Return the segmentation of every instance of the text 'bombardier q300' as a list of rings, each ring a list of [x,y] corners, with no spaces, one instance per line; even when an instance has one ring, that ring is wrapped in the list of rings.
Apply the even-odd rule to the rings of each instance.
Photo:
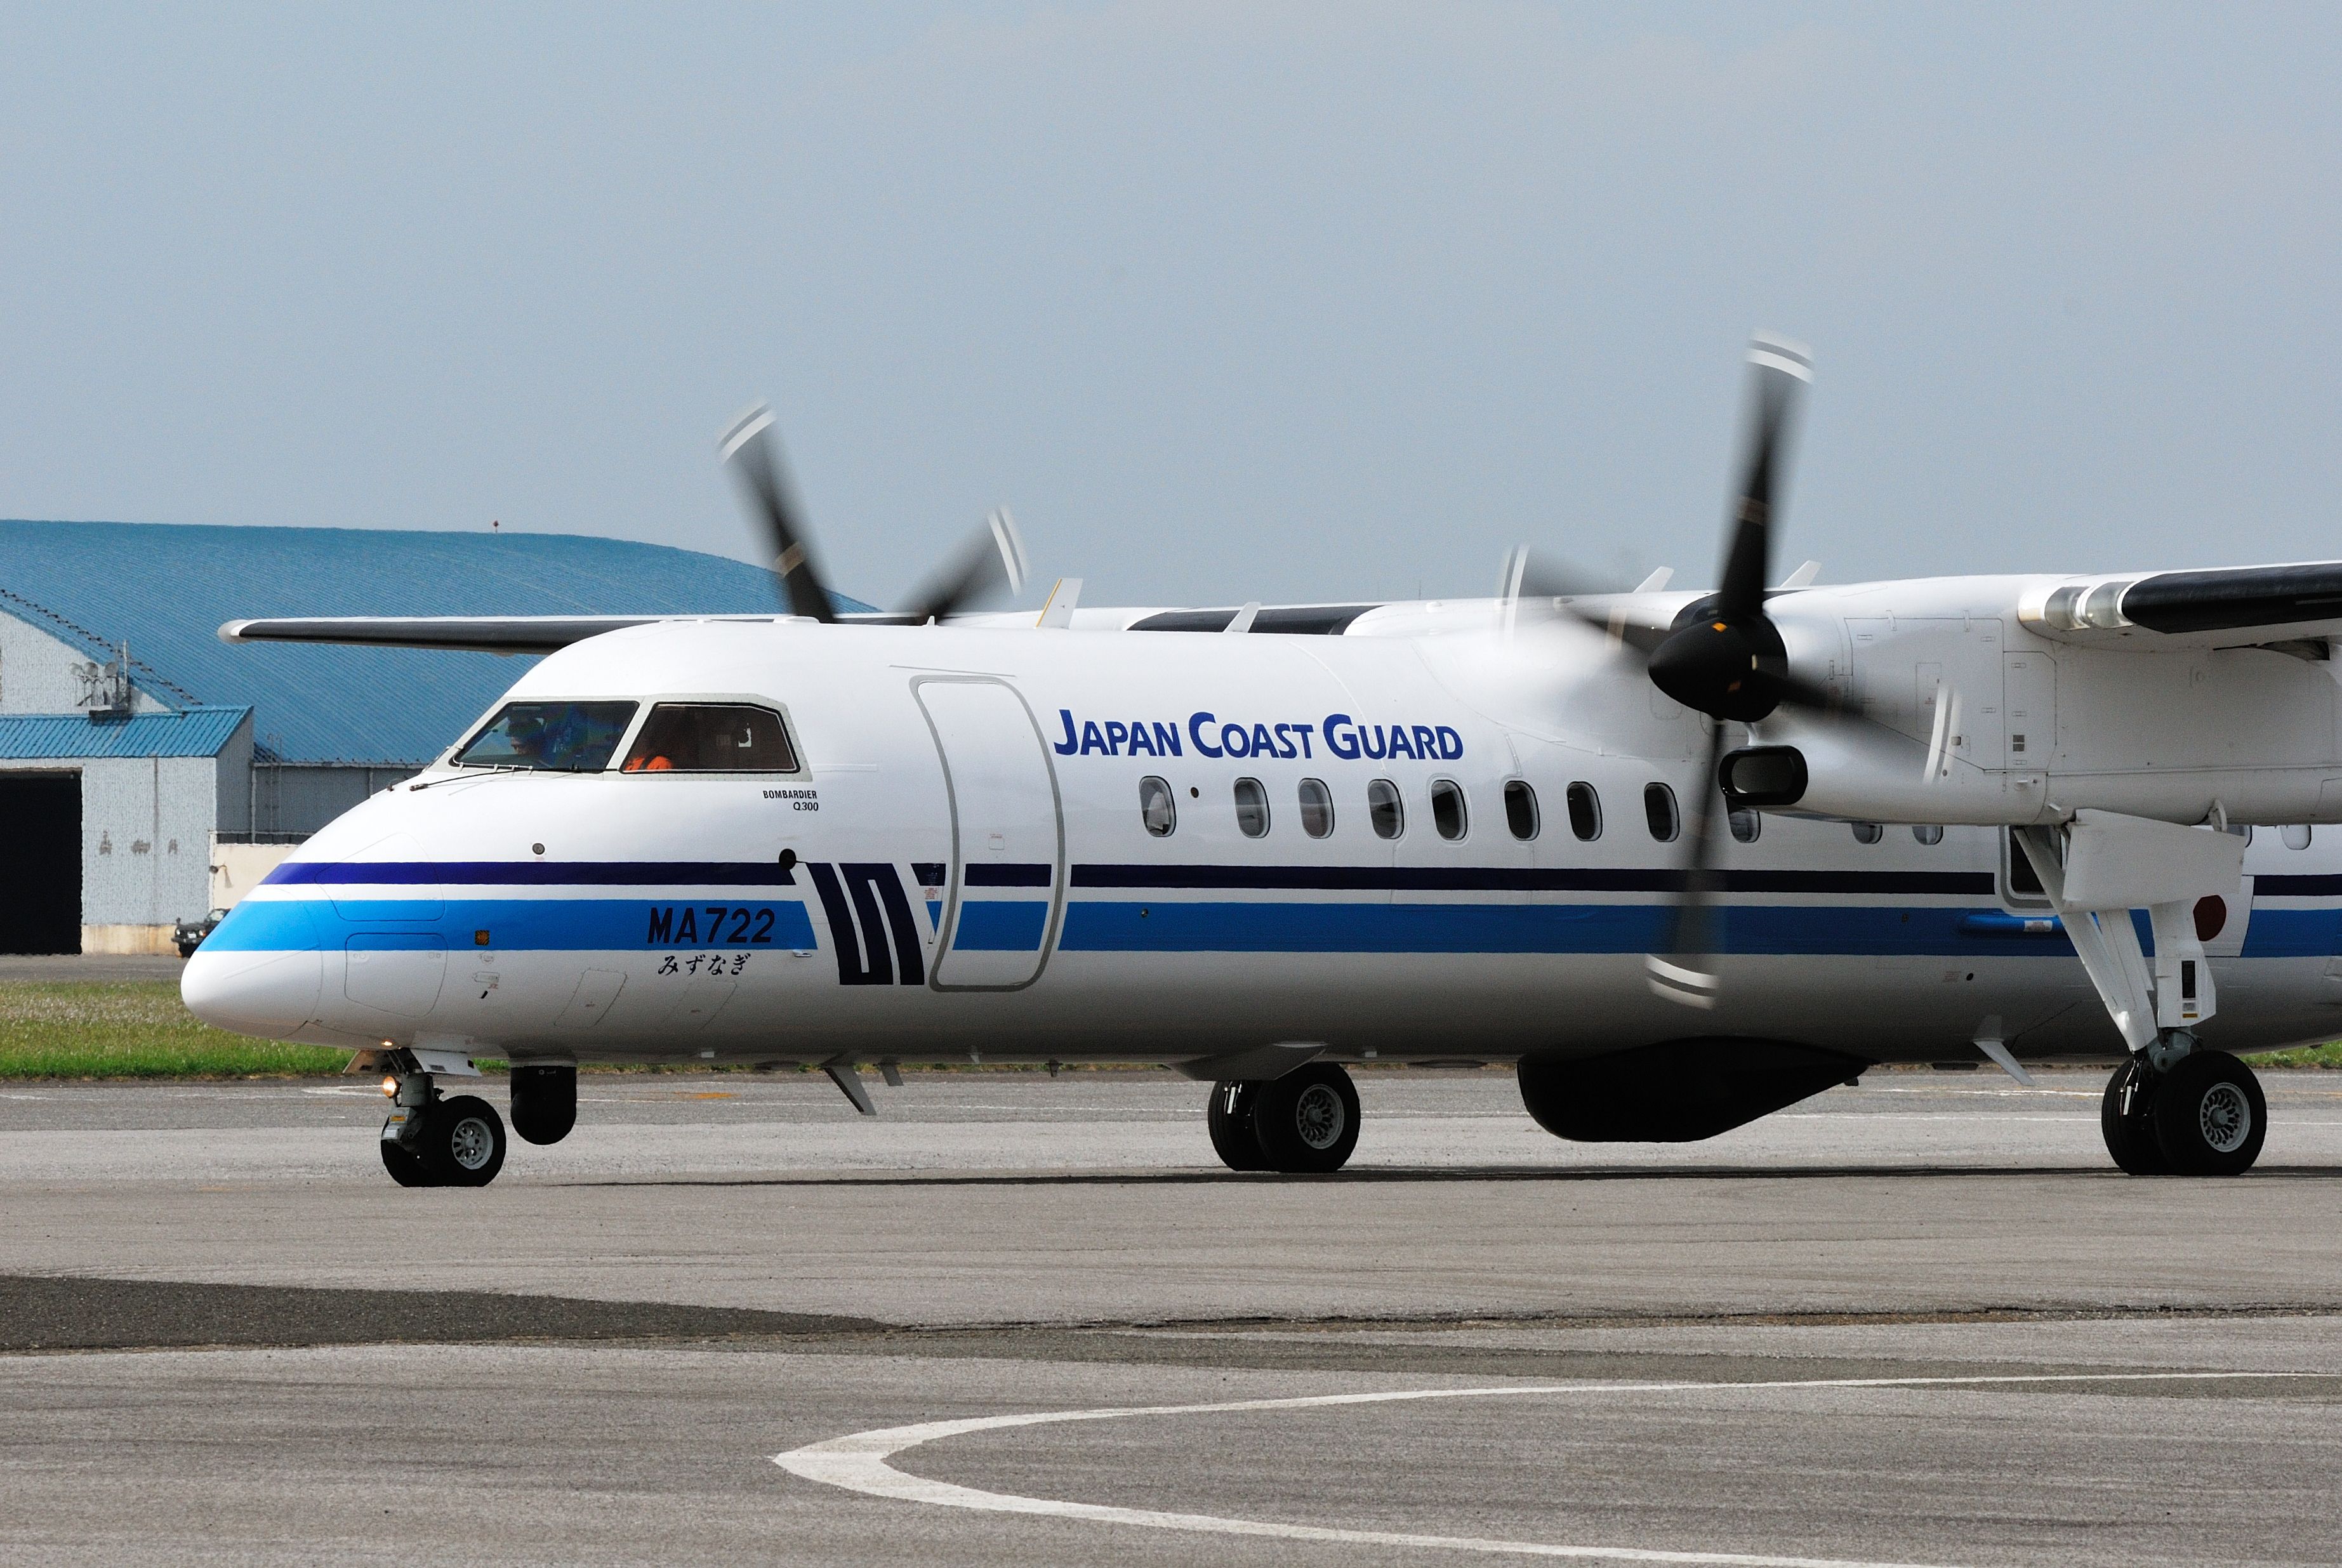
[[[1588,593],[1511,564],[1493,599],[1206,610],[1078,609],[1068,580],[1036,617],[972,611],[981,594],[1022,581],[1022,546],[1004,513],[901,614],[836,614],[765,414],[745,419],[724,446],[769,533],[789,614],[767,618],[333,619],[231,623],[222,635],[548,653],[422,775],[377,794],[313,837],[227,916],[186,967],[186,1004],[225,1029],[364,1051],[393,1097],[381,1158],[404,1184],[485,1184],[505,1158],[505,1123],[485,1099],[448,1090],[484,1055],[510,1059],[512,1129],[540,1144],[571,1131],[579,1063],[704,1061],[821,1066],[868,1113],[856,1064],[922,1060],[1162,1062],[1208,1084],[1212,1145],[1236,1170],[1333,1172],[1358,1139],[1356,1061],[1513,1061],[1529,1114],[1570,1140],[1678,1141],[1712,1137],[1888,1062],[2108,1060],[2105,1142],[2124,1171],[2234,1174],[2252,1165],[2267,1131],[2263,1094],[2236,1054],[2329,1037],[2342,1020],[2342,834],[2312,839],[2309,824],[2342,821],[2342,563],[2142,574],[1967,576],[1829,586],[1770,574],[1786,457],[1810,367],[1801,348],[1761,336],[1751,350],[1746,453],[1715,590]]]

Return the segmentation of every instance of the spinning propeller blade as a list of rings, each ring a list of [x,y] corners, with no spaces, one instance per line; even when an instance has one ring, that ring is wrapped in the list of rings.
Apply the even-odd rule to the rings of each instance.
[[[1718,983],[1712,968],[1711,914],[1717,832],[1729,821],[1721,801],[1718,776],[1726,722],[1755,723],[1785,704],[1819,712],[1835,711],[1833,695],[1789,674],[1781,634],[1765,610],[1766,588],[1770,577],[1773,529],[1786,484],[1789,442],[1811,370],[1808,351],[1784,339],[1759,333],[1750,345],[1747,431],[1740,488],[1731,516],[1721,583],[1716,594],[1686,608],[1674,629],[1649,653],[1648,674],[1666,695],[1708,716],[1709,740],[1666,955],[1648,954],[1646,964],[1655,993],[1703,1009],[1713,1005]]]
[[[1666,958],[1655,954],[1646,955],[1646,976],[1653,992],[1665,998],[1703,1010],[1714,1006],[1720,981],[1710,968],[1710,908],[1716,890],[1713,865],[1716,852],[1715,827],[1728,821],[1716,779],[1724,750],[1725,731],[1722,723],[1711,719],[1707,724],[1708,745],[1687,833],[1683,880],[1670,919]]]
[[[996,508],[958,554],[913,593],[904,613],[919,624],[939,620],[1003,588],[1013,594],[1022,590],[1026,570],[1025,549],[1010,512],[1003,507]]]
[[[792,614],[826,624],[838,621],[831,597],[810,554],[806,514],[790,477],[769,407],[759,403],[743,413],[726,431],[720,444],[723,460],[736,474],[774,552],[774,571]],[[968,544],[914,592],[910,604],[898,615],[866,617],[891,624],[920,624],[941,620],[999,589],[1021,592],[1026,574],[1026,551],[1011,514],[1004,507],[995,509]]]
[[[726,432],[720,444],[723,459],[739,478],[767,534],[776,578],[792,614],[832,624],[836,619],[834,605],[808,552],[805,514],[778,449],[778,438],[770,407],[757,404],[743,413]]]

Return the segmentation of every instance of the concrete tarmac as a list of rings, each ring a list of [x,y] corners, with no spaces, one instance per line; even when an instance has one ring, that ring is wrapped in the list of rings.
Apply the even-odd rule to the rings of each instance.
[[[1941,1563],[2342,1562],[2331,1484],[2342,1445],[2342,1074],[2270,1074],[2272,1132],[2262,1169],[2239,1181],[2127,1180],[2107,1167],[2096,1132],[2097,1075],[2056,1074],[2030,1093],[1993,1076],[1882,1073],[1709,1144],[1664,1149],[1562,1145],[1528,1123],[1504,1073],[1364,1074],[1367,1131],[1350,1172],[1312,1181],[1232,1175],[1208,1162],[1200,1086],[1155,1074],[918,1074],[864,1122],[818,1077],[588,1077],[578,1131],[554,1150],[518,1144],[488,1190],[402,1191],[379,1173],[363,1083],[5,1086],[0,1102],[0,1562],[357,1560],[1350,1563],[1565,1555],[1590,1561]]]

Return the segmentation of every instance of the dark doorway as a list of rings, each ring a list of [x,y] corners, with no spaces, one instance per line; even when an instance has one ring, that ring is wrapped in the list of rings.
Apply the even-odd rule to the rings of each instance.
[[[80,774],[0,775],[0,954],[77,954],[81,948],[82,872],[82,808]]]

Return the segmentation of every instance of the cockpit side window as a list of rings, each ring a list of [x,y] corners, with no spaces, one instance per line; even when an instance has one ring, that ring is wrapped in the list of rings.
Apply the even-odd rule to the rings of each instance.
[[[771,710],[746,704],[661,704],[654,706],[622,764],[624,772],[734,772],[793,773],[798,765],[780,715]]]
[[[457,766],[514,768],[545,771],[599,772],[606,767],[639,704],[626,701],[543,701],[508,703],[453,759]]]

